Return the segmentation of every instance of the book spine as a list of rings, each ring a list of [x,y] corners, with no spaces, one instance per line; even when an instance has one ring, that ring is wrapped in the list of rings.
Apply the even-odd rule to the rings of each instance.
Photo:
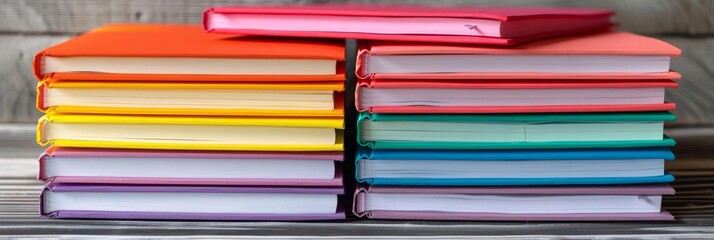
[[[37,87],[36,108],[41,112],[46,113],[48,109],[46,105],[47,101],[47,94],[46,92],[49,84],[48,81],[44,80],[39,82]]]
[[[370,213],[366,212],[366,195],[368,191],[366,188],[360,187],[355,191],[353,200],[353,213],[358,217],[362,217],[367,216],[368,218]]]
[[[355,73],[359,80],[360,79],[372,79],[374,78],[374,74],[369,74],[367,69],[368,63],[368,56],[372,54],[369,50],[369,44],[367,43],[363,43],[358,46],[358,51],[356,59],[356,64]]]
[[[38,161],[39,165],[37,179],[40,180],[46,180],[45,171],[45,161],[46,161],[51,157],[53,149],[55,148],[51,147],[47,149],[39,156]]]
[[[38,144],[42,146],[46,146],[49,142],[46,138],[46,125],[48,120],[46,115],[38,119],[38,123],[36,131],[36,140]]]
[[[47,77],[45,71],[45,57],[46,55],[44,51],[42,51],[35,55],[33,62],[33,71],[37,79],[40,81],[44,80]]]
[[[371,109],[363,107],[362,100],[360,97],[361,96],[360,92],[365,88],[371,88],[370,84],[366,81],[359,81],[356,87],[355,92],[355,106],[357,111],[360,112],[371,111]]]
[[[53,186],[54,188],[55,183],[51,181],[48,181],[40,193],[39,198],[39,203],[38,205],[39,209],[38,209],[40,216],[44,217],[55,218],[56,218],[56,213],[52,212],[49,212],[45,211],[45,199],[47,196],[46,192],[49,191],[53,191]]]

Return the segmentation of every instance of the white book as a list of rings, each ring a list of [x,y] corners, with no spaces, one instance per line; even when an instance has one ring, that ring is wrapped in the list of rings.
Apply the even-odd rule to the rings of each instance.
[[[359,179],[375,178],[393,178],[397,179],[414,178],[440,179],[459,178],[470,178],[474,179],[481,178],[596,178],[619,177],[639,177],[660,176],[664,174],[664,159],[594,160],[407,160],[382,160],[364,159],[359,161]]]
[[[589,213],[660,213],[662,195],[603,195],[599,194],[557,195],[541,195],[485,194],[481,195],[471,194],[431,194],[401,193],[367,193],[364,202],[364,211],[416,211],[478,213],[532,214],[566,214]]]

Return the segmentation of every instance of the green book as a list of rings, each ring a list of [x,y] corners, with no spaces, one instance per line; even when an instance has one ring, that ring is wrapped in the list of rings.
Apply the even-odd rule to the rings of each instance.
[[[361,113],[357,122],[358,140],[361,145],[379,149],[517,149],[540,148],[599,148],[672,146],[675,142],[663,134],[664,121],[674,121],[676,116],[668,112],[643,112],[641,113],[579,113],[557,114],[470,114],[466,115],[420,114],[379,114]]]

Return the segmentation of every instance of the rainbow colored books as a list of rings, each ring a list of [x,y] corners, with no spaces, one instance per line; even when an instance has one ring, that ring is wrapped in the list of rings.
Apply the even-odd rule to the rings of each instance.
[[[665,184],[675,179],[664,170],[664,163],[675,158],[667,148],[675,144],[674,140],[664,135],[664,124],[677,118],[670,112],[677,105],[665,101],[665,89],[676,87],[680,74],[670,70],[670,60],[682,53],[679,49],[660,40],[625,32],[605,31],[545,39],[512,46],[468,45],[469,41],[454,42],[389,41],[382,39],[360,42],[356,69],[357,81],[355,106],[360,113],[357,120],[357,142],[362,148],[356,159],[356,181],[368,185],[355,191],[354,210],[355,215],[378,219],[508,221],[667,221],[675,219],[661,207],[662,195],[674,194],[674,190]]]
[[[344,47],[342,43],[326,41],[266,39],[207,34],[198,26],[133,24],[129,25],[107,25],[40,52],[35,59],[35,72],[39,80],[37,106],[45,114],[38,123],[37,143],[51,146],[40,158],[40,179],[48,182],[41,198],[41,214],[55,218],[137,219],[222,220],[323,220],[345,218],[338,196],[344,194],[342,174],[344,114]]]
[[[357,183],[352,209],[357,216],[378,219],[508,221],[669,221],[674,219],[661,205],[662,196],[675,193],[667,183],[675,180],[663,166],[675,157],[669,149],[676,142],[664,134],[664,124],[675,120],[675,104],[665,101],[665,90],[677,87],[681,76],[670,69],[670,60],[682,54],[678,48],[653,38],[610,30],[612,11],[599,9],[447,7],[392,5],[313,5],[305,6],[248,6],[208,8],[203,15],[203,26],[122,24],[104,26],[38,53],[34,63],[38,84],[37,108],[45,114],[38,122],[37,142],[51,147],[40,157],[40,178],[48,183],[40,198],[41,215],[56,218],[283,221],[345,219],[343,164],[355,164]],[[345,57],[344,38],[358,38],[355,102],[345,102]],[[357,106],[356,146],[344,140],[344,104]],[[344,147],[359,147],[358,155],[346,157],[342,156]]]

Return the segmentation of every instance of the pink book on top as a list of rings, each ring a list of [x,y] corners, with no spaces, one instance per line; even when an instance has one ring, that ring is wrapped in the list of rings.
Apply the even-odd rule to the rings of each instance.
[[[528,7],[489,7],[457,6],[451,7],[404,5],[381,5],[330,4],[326,5],[282,6],[244,6],[209,8],[204,12],[203,26],[208,32],[275,36],[327,38],[347,38],[394,41],[435,42],[501,45],[512,45],[545,38],[587,32],[607,30],[611,25],[609,19],[614,11],[602,9]]]
[[[362,45],[358,53],[356,74],[359,78],[404,80],[433,79],[471,80],[478,79],[566,79],[570,80],[587,79],[613,80],[620,79],[680,79],[680,75],[669,70],[670,59],[681,55],[681,50],[663,41],[653,38],[625,32],[603,32],[589,34],[549,39],[511,47],[485,46],[446,44],[429,44],[425,43],[373,41]]]
[[[159,150],[106,149],[51,147],[39,157],[40,169],[38,179],[62,183],[123,184],[186,185],[223,185],[246,186],[343,186],[342,152],[259,152],[237,151],[181,151]]]

